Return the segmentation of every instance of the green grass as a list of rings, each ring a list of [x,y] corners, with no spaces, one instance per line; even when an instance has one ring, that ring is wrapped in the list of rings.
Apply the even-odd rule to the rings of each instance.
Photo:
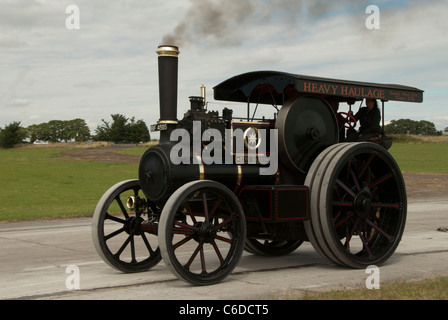
[[[16,149],[0,149],[0,221],[58,217],[63,216],[91,215],[102,194],[112,185],[123,180],[137,178],[138,166],[130,164],[72,160],[59,156],[59,152],[70,149],[48,148],[18,148]]]
[[[427,144],[408,144],[394,143],[390,150],[390,152],[397,162],[400,168],[404,172],[414,172],[439,173],[448,174],[448,144],[441,143]]]
[[[366,288],[333,290],[329,292],[320,293],[306,292],[303,294],[290,294],[282,299],[297,300],[448,300],[448,277],[441,277],[437,278],[419,281],[405,282],[403,281],[381,284],[380,289],[374,289],[370,290]]]
[[[89,161],[79,161],[61,157],[59,152],[71,150],[61,143],[58,147],[0,149],[0,221],[18,220],[66,216],[91,215],[99,199],[106,190],[119,181],[137,178],[139,166],[130,164]],[[402,171],[407,172],[448,173],[448,137],[441,137],[437,140],[429,140],[419,137],[394,137],[394,141],[404,141],[408,143],[394,143],[390,151],[398,163]],[[142,155],[149,145],[144,145],[128,148],[120,149],[119,152],[137,155]]]

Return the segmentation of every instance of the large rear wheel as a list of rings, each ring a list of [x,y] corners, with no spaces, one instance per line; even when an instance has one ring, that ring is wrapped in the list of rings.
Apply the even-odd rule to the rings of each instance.
[[[310,188],[310,219],[304,223],[307,234],[316,251],[333,262],[345,266],[357,268],[364,268],[371,264],[379,265],[388,259],[396,249],[401,239],[405,225],[407,210],[407,199],[404,181],[400,169],[390,154],[383,148],[374,143],[343,143],[332,146],[323,151],[316,159],[310,169],[305,182]]]

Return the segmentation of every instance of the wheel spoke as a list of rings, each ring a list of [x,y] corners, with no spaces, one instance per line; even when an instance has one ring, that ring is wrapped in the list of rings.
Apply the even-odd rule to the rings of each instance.
[[[349,214],[340,221],[337,222],[337,224],[336,224],[336,220],[334,221],[335,225],[336,229],[337,228],[341,225],[346,222],[353,217],[354,217],[354,213],[353,212],[349,212],[351,213]]]
[[[223,222],[216,226],[216,229],[219,229],[228,224],[232,222],[233,220],[234,219],[230,218],[229,219]]]
[[[354,171],[352,170],[350,171],[351,175],[351,176],[355,184],[358,191],[359,193],[361,190],[361,188],[359,184],[358,180]]]
[[[368,219],[366,219],[367,224],[374,228],[376,230],[381,234],[386,237],[390,242],[393,238],[392,236],[388,234],[374,223]]]
[[[221,263],[222,266],[224,264],[224,260],[220,251],[220,250],[216,244],[214,240],[212,243],[211,243]]]
[[[189,269],[192,263],[196,257],[199,252],[200,252],[202,248],[204,243],[202,242],[201,241],[193,253],[188,261],[185,266],[188,270]]]
[[[401,206],[397,203],[372,203],[372,207],[385,208],[390,208],[399,209],[400,207]]]
[[[133,235],[130,235],[125,241],[116,253],[115,255],[116,257],[120,257],[121,254],[127,246],[133,237]]]
[[[193,235],[189,235],[191,236],[186,237],[180,241],[173,245],[174,250],[191,240],[193,239]]]
[[[214,216],[213,215],[215,214],[215,212],[221,203],[222,201],[222,199],[218,199],[218,200],[212,210],[210,214],[210,218]]]
[[[135,248],[134,236],[132,234],[131,238],[131,242],[130,240],[131,246],[131,263],[135,264],[136,263],[137,263],[136,259]]]
[[[205,221],[209,221],[208,205],[207,200],[206,192],[203,192],[202,194],[204,210],[205,217]]]
[[[232,244],[233,242],[233,240],[228,238],[225,238],[221,236],[216,236],[216,239],[220,240],[224,242],[226,242]]]
[[[363,244],[364,249],[367,251],[369,258],[372,258],[373,256],[373,255],[369,247],[367,242],[362,234],[359,230],[360,229],[356,229],[357,232]]]
[[[346,230],[347,234],[346,241],[346,248],[348,249],[350,248],[349,244],[355,231],[357,230],[357,226],[359,222],[359,218],[357,218],[350,232],[348,228],[349,227],[347,222],[347,225]]]
[[[367,176],[371,175],[370,174],[370,165],[373,160],[376,156],[375,154],[371,154],[369,158],[364,166],[361,170],[358,175],[358,180],[361,180],[362,177],[366,171],[367,170],[369,171]]]
[[[173,234],[182,234],[189,235],[198,230],[198,228],[190,225],[178,222],[175,222],[175,226],[172,229]]]
[[[201,274],[203,275],[207,274],[206,269],[206,265],[205,261],[204,252],[203,246],[201,246],[200,251],[201,266],[202,272]]]
[[[111,220],[117,222],[124,224],[126,223],[126,221],[122,219],[115,216],[111,215],[108,213],[106,213],[105,219]]]
[[[117,202],[122,212],[126,219],[129,219],[129,217],[128,213],[123,204],[118,194],[115,198],[115,199]]]
[[[143,233],[142,232],[141,236],[144,243],[146,247],[147,248],[150,255],[151,256],[153,256],[155,252],[152,248],[145,234]]]
[[[345,184],[340,180],[338,178],[336,181],[337,185],[338,185],[348,194],[352,197],[355,198],[356,196],[356,194]]]
[[[190,206],[189,205],[187,200],[185,200],[185,207],[188,213],[194,224],[197,222],[195,216],[192,211]]]
[[[333,201],[332,204],[333,206],[340,207],[353,207],[354,205],[354,203],[353,202],[339,201]]]
[[[391,173],[389,173],[385,175],[371,184],[370,186],[369,184],[369,188],[371,189],[386,181],[392,177],[394,175]]]
[[[119,229],[118,229],[115,231],[111,233],[106,236],[104,236],[104,240],[106,241],[118,235],[119,234],[120,234],[125,231],[125,228],[123,227]]]

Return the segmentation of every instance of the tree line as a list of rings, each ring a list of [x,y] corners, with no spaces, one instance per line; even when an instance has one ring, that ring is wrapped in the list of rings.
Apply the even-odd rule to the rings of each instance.
[[[33,143],[37,141],[54,142],[64,142],[75,141],[77,142],[90,140],[101,141],[106,141],[118,143],[137,143],[150,141],[150,134],[148,128],[143,120],[136,121],[134,117],[128,118],[120,114],[112,114],[112,123],[102,119],[102,124],[97,127],[93,136],[85,120],[79,118],[71,120],[53,120],[44,123],[31,125],[27,127],[22,127],[20,122],[13,122],[0,129],[0,147],[5,148],[10,148],[19,143]]]
[[[435,126],[433,122],[423,120],[419,121],[416,121],[408,119],[401,119],[397,120],[392,120],[389,124],[385,125],[385,134],[393,134],[416,135],[438,136],[442,135],[442,131],[438,131]]]
[[[25,142],[32,143],[38,140],[52,142],[85,141],[91,139],[97,141],[106,141],[118,143],[137,143],[150,141],[150,134],[147,126],[143,120],[135,120],[134,117],[128,118],[120,114],[111,114],[112,121],[106,121],[102,118],[102,124],[97,127],[93,136],[84,119],[62,120],[53,120],[45,123],[29,125],[27,128],[20,126],[20,122],[14,122],[0,129],[0,147],[9,148],[17,144]],[[401,119],[397,120],[393,120],[385,126],[385,134],[433,135],[442,135],[442,131],[437,131],[434,123],[425,120],[417,121],[406,119]]]

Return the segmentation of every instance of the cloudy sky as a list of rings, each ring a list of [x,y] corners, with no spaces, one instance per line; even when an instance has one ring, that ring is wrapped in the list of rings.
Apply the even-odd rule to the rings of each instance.
[[[21,121],[23,126],[56,120],[85,119],[93,132],[102,119],[110,120],[110,115],[117,113],[143,120],[149,125],[159,120],[156,47],[164,41],[174,42],[180,46],[179,69],[179,119],[189,107],[188,96],[199,95],[202,83],[207,87],[209,109],[222,110],[222,102],[213,102],[212,88],[227,78],[249,71],[270,70],[341,79],[409,85],[425,91],[423,104],[391,102],[386,104],[385,121],[404,118],[434,121],[438,130],[448,127],[448,0],[417,1],[413,0],[378,1],[282,0],[70,0],[0,0],[0,128],[14,121]],[[380,11],[379,29],[369,30],[366,26],[368,5],[377,5]],[[65,12],[70,4],[79,7],[79,29],[67,29],[67,18],[73,26],[72,11]],[[241,106],[241,115],[245,115],[245,107]]]

